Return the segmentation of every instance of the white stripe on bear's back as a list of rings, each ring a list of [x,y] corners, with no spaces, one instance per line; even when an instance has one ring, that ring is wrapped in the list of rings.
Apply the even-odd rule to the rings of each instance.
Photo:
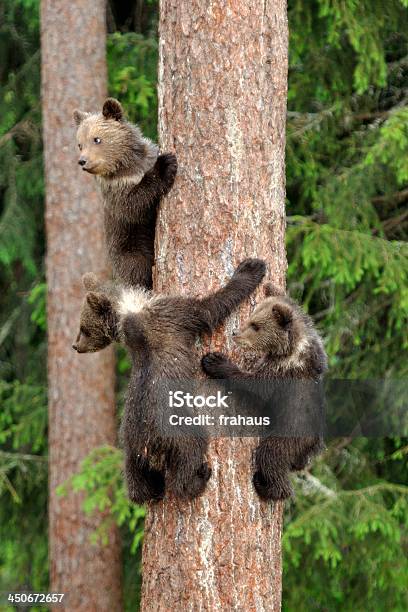
[[[155,297],[152,292],[142,287],[132,287],[123,289],[118,302],[118,310],[120,315],[124,316],[131,313],[135,314],[139,312],[156,298]]]

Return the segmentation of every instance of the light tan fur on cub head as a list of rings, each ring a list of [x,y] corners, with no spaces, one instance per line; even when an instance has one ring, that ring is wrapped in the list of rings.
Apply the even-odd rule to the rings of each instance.
[[[318,337],[309,318],[291,299],[284,296],[281,291],[269,283],[264,288],[266,299],[258,305],[251,316],[234,336],[236,343],[243,348],[259,353],[270,354],[282,360],[282,367],[286,362],[286,366],[301,366],[302,358],[309,346],[310,338]]]
[[[83,170],[108,180],[117,179],[127,180],[138,183],[143,177],[155,164],[158,154],[158,147],[151,141],[143,136],[138,126],[129,123],[124,119],[122,106],[116,99],[108,98],[105,102],[101,113],[91,113],[75,110],[73,116],[77,126],[77,141],[80,154],[78,163],[82,166]]]

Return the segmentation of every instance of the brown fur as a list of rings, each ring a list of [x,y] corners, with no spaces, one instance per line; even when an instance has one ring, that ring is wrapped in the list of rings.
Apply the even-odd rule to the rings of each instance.
[[[241,348],[263,355],[262,359],[253,365],[249,371],[243,371],[225,356],[219,353],[210,353],[202,358],[202,368],[212,378],[230,380],[232,385],[258,398],[258,409],[261,404],[273,406],[274,413],[279,415],[281,431],[286,432],[281,436],[270,436],[263,439],[255,452],[255,463],[254,486],[262,499],[283,500],[293,494],[287,472],[303,469],[311,457],[322,449],[322,439],[317,430],[321,424],[322,391],[321,386],[323,375],[327,368],[327,360],[322,341],[311,320],[296,303],[281,294],[268,284],[265,290],[266,298],[256,309],[234,338]],[[295,437],[286,437],[289,430],[295,432]],[[311,419],[317,414],[317,425]]]
[[[169,297],[135,293],[133,304],[124,290],[115,286],[107,290],[85,279],[86,287],[92,289],[87,295],[81,314],[81,330],[75,347],[80,353],[98,350],[112,341],[121,341],[127,346],[132,358],[132,369],[122,426],[122,431],[126,460],[126,475],[130,499],[138,503],[163,497],[165,487],[179,497],[191,499],[203,493],[211,471],[205,460],[207,441],[205,436],[177,435],[173,437],[163,434],[160,424],[169,412],[167,396],[161,402],[159,390],[168,383],[177,389],[182,382],[194,379],[199,372],[199,359],[195,347],[198,335],[215,329],[255,290],[265,274],[265,265],[261,260],[249,259],[241,263],[225,287],[204,298]]]
[[[158,155],[158,146],[143,136],[138,127],[124,120],[122,107],[118,101],[110,98],[105,101],[102,113],[86,113],[76,110],[73,115],[77,125],[77,140],[80,153],[79,163],[84,170],[96,176],[103,196],[105,228],[108,250],[112,262],[114,278],[132,286],[139,285],[150,288],[152,284],[152,270],[154,254],[154,239],[157,210],[161,197],[165,195],[173,185],[177,170],[177,161],[173,154]]]
[[[71,347],[79,353],[96,352],[108,346],[117,335],[118,318],[115,313],[115,309],[112,309],[112,304],[117,307],[121,290],[120,286],[115,283],[111,282],[103,284],[97,279],[96,275],[92,273],[88,273],[83,276],[83,285],[88,292],[82,306],[80,317],[80,326],[75,342]]]

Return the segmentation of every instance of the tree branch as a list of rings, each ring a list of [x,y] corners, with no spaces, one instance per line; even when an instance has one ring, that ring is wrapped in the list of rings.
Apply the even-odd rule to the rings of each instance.
[[[2,459],[18,461],[30,461],[35,462],[44,463],[48,462],[48,457],[39,455],[27,454],[15,452],[8,452],[0,450],[0,460]]]
[[[325,485],[316,477],[312,475],[309,471],[304,471],[297,479],[302,485],[305,494],[312,492],[317,492],[329,498],[333,498],[337,496],[336,492]]]
[[[383,228],[385,232],[388,232],[396,226],[397,226],[403,222],[408,216],[408,210],[405,210],[402,214],[398,215],[383,222]]]
[[[396,192],[379,196],[374,196],[371,201],[375,204],[391,203],[398,204],[404,202],[408,199],[408,187],[406,189]]]

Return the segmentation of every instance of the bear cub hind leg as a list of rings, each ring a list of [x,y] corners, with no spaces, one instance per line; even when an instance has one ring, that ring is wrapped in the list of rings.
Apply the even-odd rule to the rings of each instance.
[[[171,450],[168,456],[168,489],[172,491],[175,496],[185,499],[193,499],[203,494],[205,490],[207,483],[211,476],[211,468],[204,459],[204,455],[206,444],[204,440],[200,439],[185,439],[183,444],[178,443],[177,447]]]
[[[272,478],[265,475],[260,469],[254,473],[253,482],[255,489],[260,498],[266,501],[272,500],[273,501],[285,500],[292,496],[293,492],[288,476],[283,472],[276,471]]]
[[[165,481],[164,476],[161,471],[155,469],[150,466],[148,458],[142,455],[132,453],[126,457],[125,470],[129,499],[136,504],[142,504],[149,501],[158,501],[164,498],[165,491]]]
[[[267,438],[262,441],[255,452],[255,462],[256,470],[253,477],[253,483],[256,490],[261,499],[275,501],[284,500],[292,496],[293,490],[289,478],[289,467],[285,458],[287,450],[288,442],[282,438]]]

